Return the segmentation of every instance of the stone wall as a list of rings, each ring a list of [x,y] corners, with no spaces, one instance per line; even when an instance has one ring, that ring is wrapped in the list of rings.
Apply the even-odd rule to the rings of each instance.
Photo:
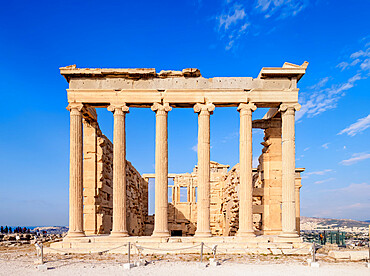
[[[103,135],[95,119],[84,118],[84,228],[87,235],[110,233],[112,226],[112,203],[113,199],[112,180],[113,146],[109,139]],[[262,153],[259,158],[258,168],[253,170],[253,225],[257,234],[275,235],[281,233],[282,173],[281,138],[281,119],[278,114],[273,120],[259,120],[257,125],[264,129],[264,137]],[[239,163],[228,172],[229,166],[211,161],[210,186],[210,206],[211,214],[210,223],[212,234],[218,236],[232,236],[237,233],[239,225]],[[169,229],[172,234],[186,236],[195,234],[197,219],[197,166],[192,173],[176,174],[169,174],[174,181],[174,185],[169,185],[169,191],[172,195],[172,200],[169,204],[168,213]],[[148,176],[143,178],[128,160],[126,164],[127,186],[127,221],[129,234],[134,236],[149,235],[153,232],[154,216],[148,216]],[[299,231],[299,192],[301,185],[301,179],[300,174],[304,169],[296,169],[296,222]],[[179,196],[182,192],[186,193],[183,197]]]
[[[113,144],[101,131],[96,121],[84,119],[84,143],[83,147],[84,159],[83,167],[84,175],[83,183],[84,189],[84,230],[87,235],[102,234],[109,234],[111,230],[112,226],[113,191],[112,187],[113,169]],[[148,183],[144,180],[131,163],[127,161],[126,164],[127,186],[127,202],[128,214],[127,221],[129,234],[137,236],[144,235],[145,224],[148,214]]]
[[[224,179],[222,200],[223,202],[222,211],[225,223],[224,224],[225,226],[223,232],[223,236],[233,236],[237,233],[239,226],[239,196],[238,196],[240,180],[239,179],[239,164],[237,164],[228,172]],[[255,232],[260,232],[262,228],[262,196],[258,194],[258,191],[261,186],[260,175],[254,168],[253,173],[253,224]]]

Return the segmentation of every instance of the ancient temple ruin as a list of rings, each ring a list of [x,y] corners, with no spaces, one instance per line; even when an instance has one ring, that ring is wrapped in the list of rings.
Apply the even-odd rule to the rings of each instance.
[[[102,69],[78,68],[74,65],[60,68],[61,73],[69,83],[67,91],[70,115],[70,197],[69,232],[63,242],[56,246],[72,247],[85,241],[124,241],[131,237],[149,236],[160,242],[166,242],[170,236],[191,237],[195,240],[218,236],[239,239],[239,243],[265,238],[266,242],[285,242],[299,243],[299,192],[301,185],[300,173],[305,169],[295,168],[295,111],[299,109],[297,83],[305,73],[308,63],[304,62],[301,66],[285,62],[282,68],[262,68],[257,78],[247,77],[226,77],[204,78],[198,69],[185,69],[181,71],[162,71],[158,73],[153,69]],[[198,163],[193,172],[174,174],[168,172],[168,164],[167,119],[173,108],[193,108],[198,117]],[[156,117],[155,174],[141,175],[126,158],[126,140],[125,120],[130,108],[152,108]],[[210,160],[210,119],[214,110],[223,107],[235,107],[235,112],[240,112],[240,125],[239,164],[225,165]],[[95,108],[107,108],[114,114],[113,144],[100,130]],[[264,129],[263,149],[257,168],[252,168],[252,128]],[[148,183],[150,178],[155,179],[155,215],[148,215]],[[256,108],[270,108],[263,118],[252,121],[252,114]],[[185,199],[180,200],[180,191],[185,191]],[[169,187],[168,179],[174,179]],[[168,201],[168,190],[172,201]]]

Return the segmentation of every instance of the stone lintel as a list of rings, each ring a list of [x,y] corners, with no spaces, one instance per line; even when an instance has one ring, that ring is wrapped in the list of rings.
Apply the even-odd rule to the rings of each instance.
[[[307,69],[308,63],[306,60],[302,65],[298,65],[286,62],[284,64],[282,68],[276,68],[266,67],[262,68],[258,76],[258,78],[264,79],[265,78],[281,78],[286,77],[291,78],[295,78],[299,81],[305,73],[306,69]]]
[[[163,102],[168,103],[173,107],[180,108],[192,108],[195,103],[202,103],[211,102],[218,107],[226,106],[233,107],[237,106],[241,103],[252,102],[258,107],[278,107],[281,102],[298,102],[298,89],[292,90],[254,89],[247,91],[236,89],[186,89],[176,90],[172,89],[161,91],[150,89],[128,89],[124,90],[100,89],[67,89],[68,102],[84,103],[94,107],[106,107],[112,103],[126,103],[131,107],[150,107],[154,103],[159,103]]]
[[[95,109],[96,108],[90,107],[84,107],[82,110],[82,114],[84,119],[89,122],[96,122],[97,120],[97,113]]]
[[[272,118],[270,119],[265,119],[253,120],[252,124],[253,128],[265,129],[270,128],[281,128],[282,126],[281,119]]]

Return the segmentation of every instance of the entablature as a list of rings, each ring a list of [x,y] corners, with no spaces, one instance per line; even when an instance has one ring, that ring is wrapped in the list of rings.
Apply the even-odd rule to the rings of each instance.
[[[263,68],[257,78],[247,77],[217,77],[208,79],[201,76],[200,71],[194,68],[185,69],[181,71],[163,71],[156,73],[155,69],[148,68],[128,69],[120,69],[78,68],[74,65],[60,68],[61,74],[69,81],[68,102],[82,103],[94,107],[106,107],[112,103],[119,104],[126,104],[132,107],[149,107],[154,103],[167,103],[174,107],[191,107],[195,104],[210,102],[217,106],[236,106],[241,103],[252,102],[259,107],[276,107],[283,102],[298,103],[298,94],[297,81],[305,72],[307,64],[297,65],[285,63],[282,68]]]

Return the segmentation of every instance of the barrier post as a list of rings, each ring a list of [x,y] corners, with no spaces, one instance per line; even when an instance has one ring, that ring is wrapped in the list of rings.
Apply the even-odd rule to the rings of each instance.
[[[128,262],[130,265],[130,242],[128,242]]]
[[[203,255],[203,247],[204,243],[202,242],[201,241],[201,246],[200,259],[201,264],[202,263]]]
[[[43,247],[42,243],[38,243],[38,241],[35,245],[36,249],[36,251],[38,259],[37,263],[41,265],[45,264],[44,263],[43,256]]]
[[[313,249],[312,261],[313,263],[316,262],[316,258],[315,254],[316,254],[315,242],[313,242],[313,247],[312,251]]]
[[[216,258],[216,255],[217,245],[215,245],[212,249],[213,253],[213,257],[215,261]]]
[[[40,248],[41,246],[41,264],[44,264],[43,248],[43,244],[41,242]]]

